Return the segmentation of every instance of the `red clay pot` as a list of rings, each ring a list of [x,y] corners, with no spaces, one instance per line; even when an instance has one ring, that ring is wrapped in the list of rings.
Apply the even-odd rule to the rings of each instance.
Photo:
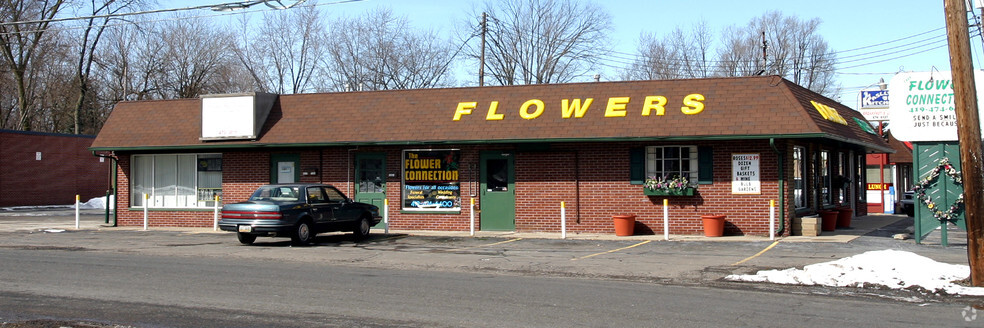
[[[705,215],[701,217],[704,229],[704,233],[706,237],[718,237],[723,236],[724,229],[724,225],[726,216],[722,215]]]
[[[837,207],[838,212],[838,216],[837,221],[836,228],[848,228],[851,226],[851,222],[853,213],[852,209],[848,207]]]
[[[632,236],[634,233],[634,226],[636,215],[617,215],[613,217],[615,232],[616,236]]]
[[[838,218],[839,212],[835,211],[821,210],[819,213],[822,220],[821,225],[821,231],[833,231],[836,229]]]

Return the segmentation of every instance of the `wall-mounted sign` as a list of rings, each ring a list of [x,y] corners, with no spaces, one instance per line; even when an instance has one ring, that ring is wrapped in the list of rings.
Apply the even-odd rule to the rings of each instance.
[[[832,107],[815,101],[811,101],[816,110],[820,113],[823,118],[830,121],[845,125],[847,125],[847,121],[840,115],[836,109]]]
[[[761,194],[761,183],[759,166],[760,160],[760,153],[732,153],[732,169],[733,173],[732,186],[732,194]]]
[[[860,102],[859,111],[868,121],[884,121],[889,120],[889,90],[864,90],[860,92]]]
[[[889,190],[889,187],[893,186],[892,185],[891,183],[867,183],[866,185],[866,189],[869,190]]]
[[[686,115],[696,115],[703,111],[705,97],[701,94],[694,93],[685,96],[674,104],[667,97],[658,95],[646,96],[641,101],[637,98],[625,97],[609,97],[593,112],[603,113],[603,117],[625,117],[630,114],[644,116],[661,116],[666,115],[667,110],[677,110]],[[584,99],[562,99],[556,102],[545,102],[540,99],[529,99],[517,108],[499,108],[499,101],[493,101],[489,102],[485,116],[485,121],[499,121],[508,116],[517,116],[527,120],[535,119],[544,115],[556,115],[564,119],[581,118],[587,114],[595,102],[594,98]],[[460,121],[466,116],[470,116],[480,105],[476,102],[459,102],[453,113],[452,121]]]
[[[957,141],[957,134],[954,95],[951,75],[949,71],[933,71],[931,72],[916,72],[900,73],[894,76],[889,85],[889,89],[891,97],[889,115],[893,137],[903,141]],[[984,94],[984,74],[980,71],[974,71],[978,95]],[[978,97],[978,111],[984,109],[984,97]]]
[[[206,141],[225,140],[256,139],[277,97],[277,94],[255,93],[243,94],[207,95],[202,97],[201,118],[201,133],[200,140]]]
[[[460,190],[459,169],[460,151],[456,149],[449,150],[403,150],[403,168],[402,209],[406,211],[460,211]]]

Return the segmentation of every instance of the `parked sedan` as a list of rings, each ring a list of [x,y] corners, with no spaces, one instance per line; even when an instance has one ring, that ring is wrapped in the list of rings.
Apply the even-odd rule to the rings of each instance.
[[[262,186],[255,191],[247,201],[223,206],[219,226],[222,230],[236,232],[239,240],[242,244],[252,244],[258,236],[290,237],[294,245],[309,245],[318,233],[337,231],[352,231],[356,239],[363,239],[367,237],[372,226],[380,223],[379,207],[369,204],[354,202],[332,185],[295,183],[297,184],[275,184]]]

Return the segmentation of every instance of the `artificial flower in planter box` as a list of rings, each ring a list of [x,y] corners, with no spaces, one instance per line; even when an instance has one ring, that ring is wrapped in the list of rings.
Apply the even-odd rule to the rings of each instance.
[[[687,178],[682,176],[676,176],[672,178],[649,176],[644,183],[644,194],[650,196],[693,196],[696,188],[696,185],[691,184]]]

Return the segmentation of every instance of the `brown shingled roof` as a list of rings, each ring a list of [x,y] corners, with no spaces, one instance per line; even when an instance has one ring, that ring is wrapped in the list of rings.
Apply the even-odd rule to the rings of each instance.
[[[221,141],[201,141],[201,99],[125,102],[117,105],[93,144],[93,150],[120,150],[310,145],[358,145],[424,143],[521,142],[542,140],[561,141],[590,140],[676,140],[706,138],[829,138],[883,151],[891,149],[882,139],[863,130],[853,119],[865,120],[858,112],[777,76],[536,85],[281,95],[273,107],[257,140]],[[580,99],[584,103],[589,97],[594,101],[581,118],[563,118],[561,105],[563,99]],[[647,96],[666,97],[665,115],[641,115]],[[703,95],[703,111],[688,116],[683,111],[685,97],[694,94]],[[542,114],[532,119],[521,118],[521,107],[529,100],[541,100],[544,105]],[[811,101],[834,108],[849,123],[845,125],[825,119]],[[609,101],[623,102],[627,98],[623,117],[605,117]],[[462,115],[458,121],[453,120],[460,103],[473,103],[471,114]],[[487,120],[487,115],[494,101],[502,120]]]

